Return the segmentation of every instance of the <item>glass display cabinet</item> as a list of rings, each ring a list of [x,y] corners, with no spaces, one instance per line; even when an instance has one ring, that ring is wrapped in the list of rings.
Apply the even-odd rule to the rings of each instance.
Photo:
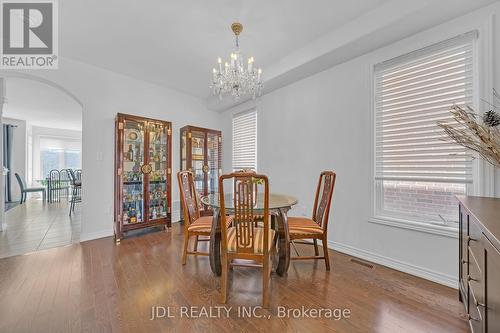
[[[118,243],[128,231],[149,227],[162,226],[166,229],[171,226],[171,155],[172,147],[171,142],[172,126],[170,122],[123,114],[117,114],[115,128],[115,215],[114,219],[115,239]]]
[[[221,131],[191,126],[186,126],[180,129],[181,136],[180,149],[181,159],[180,170],[190,170],[194,176],[195,185],[198,195],[202,196],[218,192],[218,179],[222,172],[222,135]],[[200,214],[204,216],[213,214],[208,206],[201,204],[201,200],[197,200],[200,202]],[[181,211],[181,220],[183,215]]]

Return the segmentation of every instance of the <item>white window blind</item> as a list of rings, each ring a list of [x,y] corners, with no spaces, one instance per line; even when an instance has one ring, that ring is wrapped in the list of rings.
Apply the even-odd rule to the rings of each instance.
[[[445,135],[442,129],[437,126],[438,121],[453,122],[449,109],[454,104],[462,106],[473,104],[473,48],[476,32],[472,32],[388,61],[375,66],[375,98],[376,168],[376,179],[387,180],[435,182],[468,183],[472,181],[472,164],[464,148],[456,144],[443,141]]]
[[[232,140],[232,164],[233,170],[238,170],[247,169],[256,170],[257,166],[257,113],[256,109],[251,111],[233,115],[232,126],[233,131]]]

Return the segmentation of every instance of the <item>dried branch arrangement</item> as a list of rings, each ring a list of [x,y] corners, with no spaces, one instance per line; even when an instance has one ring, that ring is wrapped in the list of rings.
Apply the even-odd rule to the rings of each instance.
[[[455,105],[450,110],[455,121],[454,123],[446,122],[438,122],[438,126],[444,130],[448,137],[448,141],[455,142],[460,145],[476,152],[488,162],[500,169],[500,114],[495,110],[491,110],[484,113],[481,120],[477,120],[477,115],[472,108],[468,106],[465,108]],[[496,91],[494,91],[495,98],[500,101],[500,97]],[[492,105],[493,109],[499,109],[496,106]]]

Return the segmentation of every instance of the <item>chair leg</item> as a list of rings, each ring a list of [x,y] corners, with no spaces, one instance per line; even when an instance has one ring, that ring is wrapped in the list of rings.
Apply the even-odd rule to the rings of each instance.
[[[264,258],[263,265],[263,270],[262,274],[263,278],[263,284],[262,307],[264,308],[268,308],[269,306],[269,293],[270,273],[270,269],[269,256],[266,258]]]
[[[198,235],[195,236],[194,248],[194,252],[197,252],[198,248]]]
[[[227,304],[228,281],[228,277],[229,271],[228,267],[229,265],[227,257],[224,253],[222,256],[222,262],[221,283],[221,303],[225,304],[226,302]]]
[[[324,253],[324,257],[326,269],[328,271],[330,271],[330,268],[329,255],[327,243],[327,239],[326,234],[322,239],[322,245]]]
[[[186,233],[184,237],[184,243],[182,259],[182,265],[185,265],[186,263],[187,254],[189,239],[189,234],[186,230]]]
[[[317,239],[313,239],[314,247],[315,256],[318,256],[319,254],[318,248]]]

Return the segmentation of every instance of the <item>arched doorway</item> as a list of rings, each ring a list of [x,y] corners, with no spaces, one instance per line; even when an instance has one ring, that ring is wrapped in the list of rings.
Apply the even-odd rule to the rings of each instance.
[[[79,206],[81,191],[74,179],[81,179],[82,125],[82,115],[83,105],[72,93],[52,82],[36,76],[14,73],[2,79],[2,98],[3,104],[1,117],[2,121],[2,152],[0,156],[5,165],[10,167],[0,183],[0,195],[3,229],[0,233],[0,258],[20,254],[71,244],[79,241],[81,214]]]

